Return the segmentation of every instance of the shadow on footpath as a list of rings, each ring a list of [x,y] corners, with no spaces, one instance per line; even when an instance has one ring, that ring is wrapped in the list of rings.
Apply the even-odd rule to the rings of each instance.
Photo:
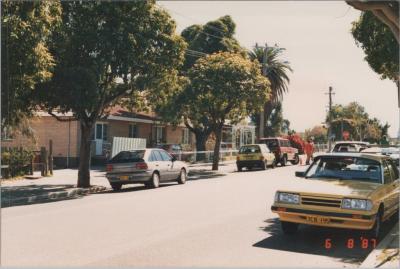
[[[335,228],[329,228],[305,225],[300,225],[297,233],[293,235],[286,235],[281,231],[280,222],[278,218],[274,218],[265,220],[266,226],[259,228],[267,233],[271,236],[263,240],[258,242],[253,245],[255,247],[307,254],[327,256],[337,259],[344,263],[357,264],[361,264],[374,248],[373,240],[367,236],[365,232],[361,231]],[[397,220],[391,220],[386,222],[382,225],[383,237],[392,229]],[[377,247],[379,242],[375,243]]]
[[[37,185],[33,184],[28,186],[11,186],[1,187],[1,207],[4,208],[13,206],[26,205],[45,203],[54,202],[79,198],[84,196],[88,194],[78,194],[71,196],[68,195],[67,191],[76,189],[76,186],[72,184],[59,184],[51,185],[53,184]]]

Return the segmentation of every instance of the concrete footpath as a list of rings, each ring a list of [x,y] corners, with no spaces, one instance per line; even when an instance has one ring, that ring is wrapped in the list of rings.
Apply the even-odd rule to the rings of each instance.
[[[91,188],[76,188],[78,169],[68,169],[54,170],[54,175],[50,177],[44,177],[33,179],[2,180],[1,184],[1,207],[6,207],[39,203],[78,198],[91,194],[110,190],[110,186],[105,176],[105,172],[103,167],[91,169]],[[236,167],[233,162],[220,164],[219,171],[211,171],[211,164],[202,164],[190,165],[189,170],[189,180],[194,180],[210,178],[235,171]]]
[[[400,262],[399,257],[400,259],[399,248],[399,222],[398,222],[385,237],[377,246],[368,256],[360,266],[362,268],[400,268]]]

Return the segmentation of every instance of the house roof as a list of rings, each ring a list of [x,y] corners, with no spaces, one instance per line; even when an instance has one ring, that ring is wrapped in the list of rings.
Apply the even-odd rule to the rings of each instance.
[[[129,111],[119,106],[115,106],[109,111],[109,115],[112,116],[130,118],[134,118],[146,120],[159,121],[162,119],[155,114],[156,113],[151,112],[145,113],[147,112],[138,112],[134,110],[133,111]]]

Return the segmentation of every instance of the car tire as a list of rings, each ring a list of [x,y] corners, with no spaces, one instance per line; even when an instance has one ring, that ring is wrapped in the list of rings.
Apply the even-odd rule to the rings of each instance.
[[[155,171],[152,175],[152,176],[150,180],[149,184],[151,188],[158,188],[160,184],[160,175],[156,172]]]
[[[287,160],[287,158],[285,154],[282,158],[280,164],[281,162],[281,166],[286,166]]]
[[[291,161],[292,166],[293,165],[297,165],[299,162],[299,157],[296,153],[294,160]]]
[[[186,171],[183,167],[180,171],[180,172],[179,176],[177,180],[178,184],[185,184],[186,182],[187,176]]]
[[[282,221],[281,222],[281,227],[284,234],[292,235],[296,233],[298,229],[299,224],[297,223]]]
[[[243,167],[242,167],[238,165],[237,168],[238,172],[242,172]]]
[[[368,235],[370,238],[374,238],[378,240],[379,240],[382,235],[381,226],[382,228],[382,219],[383,211],[381,210],[380,209],[377,215],[376,214],[376,218],[373,228],[368,231]]]
[[[110,183],[111,186],[114,191],[118,191],[121,190],[122,186],[122,184],[120,183]]]

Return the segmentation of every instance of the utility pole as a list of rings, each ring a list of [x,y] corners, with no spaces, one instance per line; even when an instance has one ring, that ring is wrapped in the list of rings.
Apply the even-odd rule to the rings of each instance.
[[[328,150],[331,151],[332,145],[331,141],[332,129],[332,95],[334,95],[332,87],[330,85],[329,90],[329,92],[327,93],[325,93],[329,95],[329,104],[328,121]]]
[[[259,130],[259,139],[264,137],[265,121],[265,103],[260,113]],[[265,78],[267,75],[267,68],[266,64],[267,58],[267,51],[268,47],[266,43],[263,52],[262,70],[262,74]],[[256,49],[258,47],[257,43],[256,45]]]

